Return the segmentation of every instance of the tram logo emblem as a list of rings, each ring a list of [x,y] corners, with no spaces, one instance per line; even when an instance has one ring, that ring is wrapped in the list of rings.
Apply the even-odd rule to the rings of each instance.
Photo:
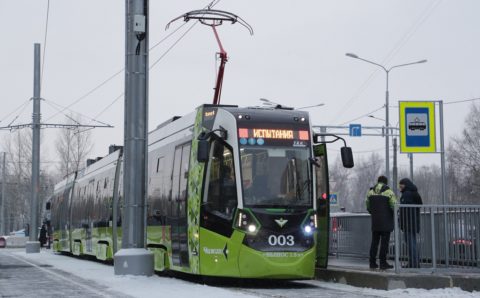
[[[280,227],[281,229],[288,221],[288,220],[281,218],[279,219],[275,219],[275,221]]]
[[[227,261],[228,259],[228,254],[229,252],[227,243],[226,243],[224,248],[223,251],[222,251],[226,259]]]

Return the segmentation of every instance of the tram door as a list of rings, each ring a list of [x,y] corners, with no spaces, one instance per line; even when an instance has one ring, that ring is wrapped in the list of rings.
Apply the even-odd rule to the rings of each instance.
[[[316,265],[322,268],[326,268],[328,264],[329,233],[330,226],[329,193],[329,180],[326,144],[319,144],[314,146],[314,155],[318,166],[314,166],[316,178],[316,195],[317,211],[318,223],[317,248],[317,252]]]
[[[174,163],[172,177],[172,189],[171,230],[172,252],[172,257],[173,265],[185,267],[189,267],[188,246],[188,231],[187,208],[187,197],[188,175],[190,152],[191,144],[187,143],[176,147],[174,155]]]

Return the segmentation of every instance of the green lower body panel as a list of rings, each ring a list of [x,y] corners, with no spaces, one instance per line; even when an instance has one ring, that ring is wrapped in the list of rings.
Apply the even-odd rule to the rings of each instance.
[[[252,249],[242,244],[244,236],[242,232],[235,230],[230,238],[218,234],[202,228],[200,230],[200,274],[210,276],[217,276],[249,278],[290,279],[311,279],[314,275],[315,262],[316,254],[315,247],[303,252],[263,252]]]
[[[314,277],[315,259],[315,248],[302,252],[260,252],[252,249],[246,246],[242,245],[238,261],[240,274],[240,277],[245,278],[257,278],[280,279],[311,279]]]

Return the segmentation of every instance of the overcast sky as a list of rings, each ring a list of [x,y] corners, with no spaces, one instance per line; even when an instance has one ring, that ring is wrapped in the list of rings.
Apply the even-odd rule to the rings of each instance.
[[[480,96],[480,86],[478,77],[480,44],[480,1],[471,0],[443,1],[384,1],[346,1],[222,0],[215,8],[230,11],[242,17],[253,26],[255,33],[252,37],[243,27],[227,25],[220,28],[219,32],[230,58],[226,68],[222,103],[246,106],[259,105],[261,97],[296,107],[325,103],[325,107],[310,109],[314,125],[335,125],[344,123],[382,107],[385,102],[385,75],[374,66],[345,56],[347,51],[388,66],[426,59],[428,63],[396,69],[390,74],[391,125],[398,123],[398,100],[461,100]],[[85,1],[51,0],[43,76],[42,97],[48,101],[42,104],[42,118],[45,122],[63,123],[66,118],[61,114],[51,118],[57,112],[50,105],[54,103],[67,106],[124,67],[124,0]],[[172,116],[187,114],[200,104],[212,102],[215,73],[214,53],[218,48],[210,28],[198,24],[150,71],[150,129]],[[7,114],[33,96],[33,43],[44,41],[47,0],[0,0],[0,30],[2,38],[0,49],[0,125],[8,125],[17,114],[4,118]],[[181,20],[165,32],[167,22],[187,11],[204,7],[208,1],[164,1],[150,0],[150,46],[154,45],[180,25]],[[94,149],[91,156],[104,156],[109,144],[123,144],[123,97],[99,116],[98,120],[115,125],[114,129],[97,129],[93,131]],[[122,73],[70,108],[90,117],[96,116],[123,92],[124,77]],[[471,102],[445,106],[446,139],[460,133]],[[371,149],[384,156],[384,138],[363,137],[347,139],[355,151],[366,159]],[[150,62],[154,62],[191,26],[187,24],[169,39],[151,51]],[[45,134],[42,149],[46,151],[48,160],[58,160],[52,147],[58,130],[51,129]],[[438,162],[438,156],[417,155],[416,164]],[[25,123],[31,120],[30,103],[14,124]],[[365,125],[383,126],[381,121],[365,117],[353,121]],[[386,110],[380,109],[372,115],[384,119]],[[406,168],[409,161],[401,155],[399,167]],[[10,132],[0,132],[0,141]]]

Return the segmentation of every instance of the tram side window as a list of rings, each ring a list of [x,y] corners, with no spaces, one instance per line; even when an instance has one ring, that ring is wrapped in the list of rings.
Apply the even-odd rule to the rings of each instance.
[[[210,160],[209,169],[208,192],[206,198],[206,209],[212,213],[227,220],[231,220],[233,216],[234,210],[237,205],[237,194],[236,183],[232,150],[222,142],[217,140],[213,142],[212,149],[212,156]]]

